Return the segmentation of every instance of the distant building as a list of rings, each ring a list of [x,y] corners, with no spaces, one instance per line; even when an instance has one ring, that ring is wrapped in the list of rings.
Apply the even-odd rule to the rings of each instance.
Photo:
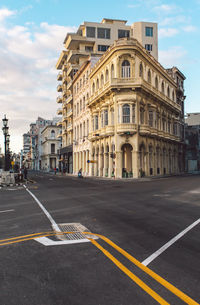
[[[185,126],[185,133],[186,153],[186,167],[188,172],[195,172],[200,171],[200,113],[187,113],[185,120],[186,125]]]
[[[42,153],[41,154],[41,169],[45,171],[50,171],[56,169],[54,168],[59,168],[59,151],[61,147],[61,143],[59,135],[60,133],[61,128],[56,125],[51,124],[53,125],[47,125],[41,132]]]
[[[23,155],[27,155],[25,154],[29,153],[30,149],[30,132],[23,134]]]

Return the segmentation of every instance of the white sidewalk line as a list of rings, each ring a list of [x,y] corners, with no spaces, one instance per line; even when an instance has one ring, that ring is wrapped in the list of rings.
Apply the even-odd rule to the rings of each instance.
[[[0,213],[3,213],[15,211],[14,209],[9,209],[11,210],[4,210],[0,211]]]
[[[55,231],[60,232],[61,232],[61,231],[58,226],[56,222],[54,220],[50,214],[45,208],[42,204],[32,192],[24,185],[24,187],[26,190],[33,198],[37,203],[39,206],[43,211],[51,223]]]
[[[142,264],[146,266],[149,264],[156,258],[160,255],[168,248],[183,236],[193,228],[199,224],[200,222],[200,218],[195,221],[195,222],[190,225],[184,230],[182,231],[168,242],[165,244],[159,249],[143,261]]]

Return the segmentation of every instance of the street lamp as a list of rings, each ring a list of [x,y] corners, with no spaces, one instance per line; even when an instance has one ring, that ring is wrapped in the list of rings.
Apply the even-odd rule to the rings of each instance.
[[[6,114],[2,120],[3,122],[3,128],[2,128],[4,136],[5,152],[5,160],[4,169],[6,172],[7,168],[7,152],[8,148],[7,145],[9,144],[10,138],[10,134],[9,136],[8,131],[9,127],[7,126],[8,124],[8,119],[6,118]]]

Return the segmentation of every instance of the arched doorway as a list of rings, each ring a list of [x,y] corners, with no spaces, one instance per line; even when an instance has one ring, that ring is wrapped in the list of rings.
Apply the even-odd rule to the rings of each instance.
[[[123,145],[122,146],[122,177],[132,177],[132,153],[133,147],[129,144],[125,144]]]

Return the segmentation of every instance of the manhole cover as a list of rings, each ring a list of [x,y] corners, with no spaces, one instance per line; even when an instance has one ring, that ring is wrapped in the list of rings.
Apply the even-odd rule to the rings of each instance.
[[[58,224],[58,226],[62,233],[63,232],[72,232],[74,233],[67,234],[63,234],[57,235],[57,238],[61,240],[81,240],[89,238],[96,239],[98,239],[98,237],[94,235],[86,234],[81,233],[84,232],[91,232],[87,228],[79,223],[61,223],[63,224]]]

